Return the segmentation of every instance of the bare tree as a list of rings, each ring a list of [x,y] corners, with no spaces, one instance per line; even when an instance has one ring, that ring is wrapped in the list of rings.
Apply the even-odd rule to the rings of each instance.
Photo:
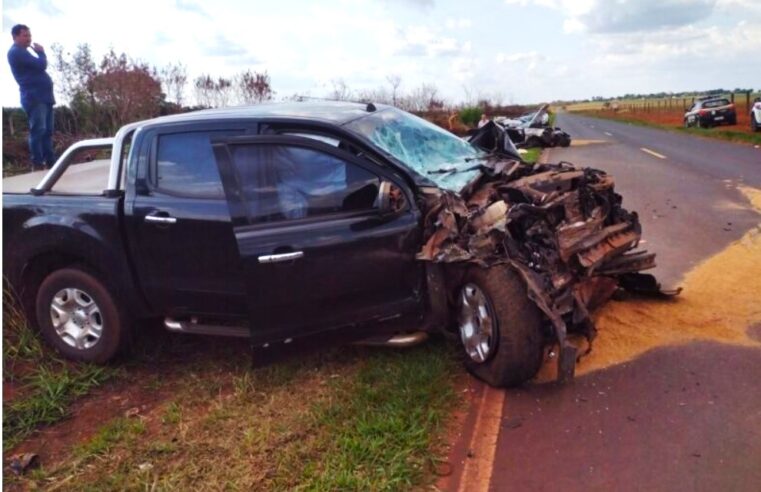
[[[401,103],[402,108],[409,111],[424,111],[430,109],[434,109],[445,106],[443,100],[437,98],[438,94],[438,88],[433,84],[427,83],[423,83],[412,91],[408,96],[404,97]]]
[[[379,87],[375,89],[365,89],[357,91],[355,99],[360,102],[367,103],[374,102],[372,103],[391,104],[392,98],[388,90],[384,87]]]
[[[386,77],[387,82],[391,85],[392,90],[391,97],[391,104],[397,107],[397,99],[398,89],[401,84],[402,80],[400,75],[396,74],[393,74]]]
[[[214,94],[214,107],[224,107],[229,105],[231,99],[233,88],[232,80],[221,77],[219,77],[215,83]]]
[[[187,67],[180,63],[175,64],[169,64],[160,70],[160,75],[161,81],[167,98],[173,100],[178,106],[182,106],[184,98],[184,90],[188,80]]]
[[[201,75],[194,80],[194,84],[196,103],[201,106],[208,107],[212,107],[214,101],[215,81],[208,75]]]
[[[80,44],[74,53],[64,52],[62,45],[55,43],[50,47],[53,54],[53,65],[56,82],[56,86],[64,99],[70,101],[74,98],[81,95],[86,94],[92,99],[92,91],[89,85],[97,71],[97,67],[92,57],[91,51],[88,44]]]
[[[233,87],[232,80],[220,77],[215,80],[209,75],[203,75],[197,77],[194,81],[196,100],[199,105],[207,107],[223,107],[229,104]]]
[[[260,73],[247,70],[237,75],[234,79],[234,87],[239,102],[243,104],[255,104],[272,100],[275,93],[276,92],[272,91],[270,78],[267,72]]]
[[[351,91],[348,87],[344,79],[340,78],[331,80],[332,90],[328,97],[330,99],[341,101],[351,100]]]
[[[478,97],[474,93],[473,88],[466,86],[468,85],[463,84],[462,88],[465,96],[464,101],[465,106],[474,106]]]

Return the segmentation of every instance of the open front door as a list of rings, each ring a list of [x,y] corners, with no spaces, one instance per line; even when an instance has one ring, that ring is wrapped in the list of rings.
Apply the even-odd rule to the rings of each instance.
[[[304,137],[270,135],[226,138],[214,142],[214,149],[229,206],[245,281],[251,320],[251,335],[255,344],[286,339],[323,330],[406,314],[421,309],[422,265],[413,258],[420,245],[419,213],[414,206],[410,191],[397,183],[389,184],[389,178],[382,169],[334,146]],[[382,207],[379,190],[390,187],[401,193],[395,208]]]

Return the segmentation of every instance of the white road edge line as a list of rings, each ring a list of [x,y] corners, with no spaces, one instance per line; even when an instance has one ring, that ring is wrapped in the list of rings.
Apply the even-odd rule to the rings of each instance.
[[[494,466],[494,462],[506,392],[502,390],[493,388],[487,385],[484,390],[470,442],[469,448],[473,453],[472,458],[467,458],[465,462],[457,492],[488,492]]]
[[[646,153],[647,153],[661,159],[666,159],[667,157],[663,155],[649,149],[643,147],[639,149]]]
[[[605,135],[609,136],[613,136],[612,133],[608,132],[604,132]]]

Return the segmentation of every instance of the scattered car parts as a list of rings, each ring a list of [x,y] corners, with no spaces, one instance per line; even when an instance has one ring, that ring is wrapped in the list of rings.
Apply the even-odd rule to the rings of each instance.
[[[597,333],[589,312],[606,301],[619,286],[643,293],[669,295],[677,292],[663,292],[653,277],[638,272],[655,267],[655,254],[636,249],[642,233],[637,213],[623,209],[621,196],[614,192],[614,178],[600,170],[588,168],[579,169],[566,162],[555,164],[528,164],[503,151],[505,136],[496,125],[487,125],[470,140],[491,151],[492,158],[482,163],[482,172],[459,193],[444,191],[428,205],[424,223],[425,243],[416,257],[422,260],[445,263],[470,262],[486,267],[509,264],[527,284],[529,297],[551,322],[553,340],[560,346],[559,379],[568,381],[573,375],[576,359],[576,349],[568,340],[568,333],[579,333],[591,343]]]
[[[561,147],[568,147],[571,143],[571,136],[566,132],[557,127],[550,127],[548,111],[549,106],[545,104],[540,107],[536,112],[526,114],[514,119],[506,118],[495,118],[495,122],[504,128],[507,132],[518,148],[528,148],[539,147],[543,148],[560,146]]]

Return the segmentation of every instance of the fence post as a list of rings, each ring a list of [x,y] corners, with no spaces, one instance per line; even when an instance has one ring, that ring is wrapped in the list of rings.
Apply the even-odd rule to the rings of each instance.
[[[750,113],[751,103],[751,91],[746,91],[746,114],[748,114]]]
[[[731,103],[735,104],[735,94],[733,91],[730,95]]]

